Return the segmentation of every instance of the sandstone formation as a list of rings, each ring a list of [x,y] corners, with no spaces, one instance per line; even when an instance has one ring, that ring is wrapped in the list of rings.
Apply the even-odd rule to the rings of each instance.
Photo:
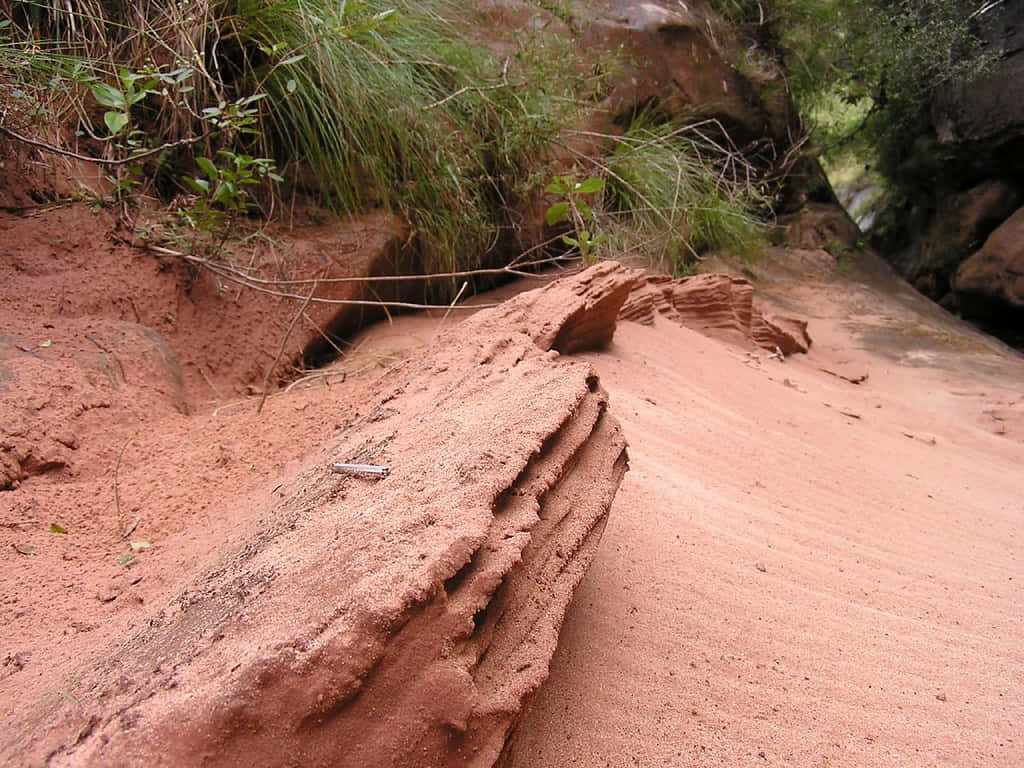
[[[835,203],[808,203],[797,212],[779,217],[780,233],[786,246],[797,249],[833,251],[856,248],[858,240],[862,239],[862,233],[845,209]]]
[[[787,129],[796,126],[796,112],[783,90],[769,97],[754,80],[741,74],[733,62],[726,30],[715,27],[705,5],[631,0],[602,0],[598,2],[574,4],[584,48],[588,50],[619,51],[625,64],[621,72],[616,72],[609,104],[614,114],[631,117],[633,113],[646,107],[654,107],[663,115],[691,115],[695,121],[711,118],[719,121],[734,141],[741,145],[756,140],[788,142]]]
[[[982,245],[988,236],[1020,205],[1024,197],[1018,188],[1003,180],[989,179],[962,192],[954,194],[940,201],[936,213],[927,230],[913,246],[892,259],[893,266],[920,292],[941,303],[951,304],[952,282],[959,265]]]
[[[722,274],[704,274],[678,279],[661,276],[651,276],[632,293],[621,310],[620,318],[652,325],[656,314],[714,337],[754,344],[770,351],[780,350],[784,355],[807,352],[811,345],[806,322],[795,318],[765,316],[753,304],[754,287],[747,280]]]
[[[937,95],[932,108],[932,118],[939,142],[947,148],[954,148],[962,165],[1004,176],[1024,174],[1024,7],[1019,3],[989,3],[984,13],[975,14],[978,31],[988,49],[998,57],[990,69],[970,83],[950,82]]]
[[[972,23],[994,60],[988,70],[969,82],[950,81],[933,96],[924,143],[933,147],[934,160],[941,163],[935,174],[935,184],[919,189],[912,210],[900,221],[911,221],[904,234],[910,239],[886,255],[897,271],[925,295],[970,319],[979,321],[986,329],[1013,342],[1018,333],[1015,317],[1006,314],[1003,298],[992,303],[978,300],[988,292],[976,293],[977,282],[972,276],[966,291],[957,270],[970,258],[976,262],[965,271],[973,276],[988,256],[973,257],[987,237],[1018,208],[1024,198],[1024,3],[986,3],[972,14]]]
[[[626,469],[625,442],[591,366],[558,353],[609,341],[620,306],[639,275],[607,262],[483,312],[439,337],[425,352],[394,367],[364,411],[271,498],[229,546],[139,633],[83,667],[64,684],[64,695],[26,703],[19,722],[5,724],[0,759],[5,765],[98,766],[142,765],[491,766],[498,758],[528,699],[544,680],[566,607],[598,544],[613,496]],[[388,464],[391,474],[378,480],[332,474],[331,461]]]
[[[1024,318],[1024,208],[1020,208],[990,235],[981,249],[961,264],[956,274],[953,286],[959,298],[960,305],[972,311],[975,316],[990,318],[1004,316],[1007,326],[1021,329]]]

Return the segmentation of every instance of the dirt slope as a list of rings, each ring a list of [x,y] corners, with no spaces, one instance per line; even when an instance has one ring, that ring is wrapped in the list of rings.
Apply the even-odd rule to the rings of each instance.
[[[759,285],[786,306],[811,315],[812,351],[785,362],[726,346],[660,319],[654,329],[621,322],[613,348],[589,358],[615,397],[615,411],[630,438],[632,467],[616,500],[602,547],[570,610],[550,677],[522,731],[509,765],[528,766],[1015,766],[1024,762],[1024,694],[1024,549],[1024,360],[921,304],[875,264],[839,279],[809,262],[797,265],[802,280]],[[831,374],[870,377],[858,386]]]

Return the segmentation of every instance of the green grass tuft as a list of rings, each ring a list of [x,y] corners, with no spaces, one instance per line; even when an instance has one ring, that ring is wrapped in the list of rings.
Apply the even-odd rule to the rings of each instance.
[[[606,161],[608,183],[605,208],[612,212],[611,237],[615,249],[627,252],[637,250],[648,252],[653,262],[667,271],[684,274],[703,252],[722,249],[747,259],[763,248],[765,224],[756,212],[767,208],[767,199],[757,185],[758,174],[740,155],[712,136],[713,124],[688,124],[678,121],[652,125],[641,116],[618,142],[617,151]]]
[[[565,75],[552,82],[538,79],[537,60],[522,55],[507,68],[452,21],[466,14],[461,4],[445,0],[339,3],[326,0],[282,0],[271,3],[250,0],[239,5],[240,33],[247,49],[279,46],[286,56],[301,55],[303,59],[284,67],[268,61],[253,70],[270,99],[264,122],[269,155],[309,168],[316,186],[335,209],[353,212],[380,205],[399,212],[413,224],[428,270],[479,264],[497,237],[508,192],[525,182],[577,105],[572,98],[573,80]]]

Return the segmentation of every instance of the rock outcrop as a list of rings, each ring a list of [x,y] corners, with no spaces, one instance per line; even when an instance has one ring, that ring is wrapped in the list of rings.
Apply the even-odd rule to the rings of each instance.
[[[657,314],[711,336],[744,343],[752,343],[771,351],[779,350],[785,355],[807,352],[811,345],[806,322],[795,318],[766,316],[753,305],[754,287],[749,281],[723,274],[704,274],[678,279],[661,276],[651,276],[631,294],[621,311],[620,318],[651,325]]]
[[[940,201],[935,215],[921,238],[906,250],[890,259],[894,267],[919,291],[934,300],[952,307],[957,303],[951,294],[953,278],[960,264],[979,248],[990,234],[1020,205],[1024,197],[1014,185],[1000,179],[989,179],[969,189],[952,195]]]
[[[922,186],[915,195],[914,207],[896,218],[901,222],[910,222],[901,244],[885,255],[897,271],[925,295],[1012,342],[1019,334],[1014,313],[1007,315],[1002,288],[991,294],[990,287],[979,291],[980,264],[992,261],[978,250],[986,240],[1021,204],[1024,199],[1024,3],[989,3],[972,15],[972,21],[994,61],[987,71],[968,82],[950,82],[933,95],[928,125],[921,140],[934,149],[935,159],[942,163],[932,184]],[[973,261],[961,279],[959,271],[966,261]],[[998,294],[1003,297],[990,302],[982,297]]]
[[[1024,175],[1024,4],[1011,3],[988,3],[984,13],[975,14],[978,32],[989,51],[998,57],[989,70],[969,83],[951,82],[938,92],[932,106],[932,119],[940,145],[955,152],[960,163],[999,176]]]
[[[1005,327],[1020,329],[1024,327],[1024,208],[1020,208],[989,236],[982,248],[961,264],[956,274],[953,287],[958,297],[958,303],[976,317],[998,320],[1002,318]]]
[[[253,516],[246,533],[132,637],[72,675],[59,696],[27,704],[18,723],[4,723],[0,759],[5,765],[98,766],[138,765],[489,766],[497,760],[529,697],[545,679],[565,610],[597,546],[627,461],[624,439],[591,366],[559,354],[610,340],[620,306],[639,275],[607,262],[486,311],[441,335],[424,353],[393,368],[363,412]],[[388,465],[391,473],[379,481],[330,472],[332,460]]]

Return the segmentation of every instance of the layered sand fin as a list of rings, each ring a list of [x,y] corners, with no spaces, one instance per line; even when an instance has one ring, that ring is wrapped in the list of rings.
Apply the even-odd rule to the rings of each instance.
[[[621,304],[638,275],[613,264],[603,264],[479,314],[438,337],[430,348],[390,370],[372,402],[275,494],[245,533],[136,635],[101,658],[88,661],[67,685],[69,694],[30,707],[0,755],[6,765],[175,765],[490,766],[498,759],[530,696],[544,682],[567,605],[593,556],[626,464],[626,444],[592,367],[557,353],[610,341]],[[331,460],[387,464],[391,474],[379,481],[339,476],[327,470]]]

